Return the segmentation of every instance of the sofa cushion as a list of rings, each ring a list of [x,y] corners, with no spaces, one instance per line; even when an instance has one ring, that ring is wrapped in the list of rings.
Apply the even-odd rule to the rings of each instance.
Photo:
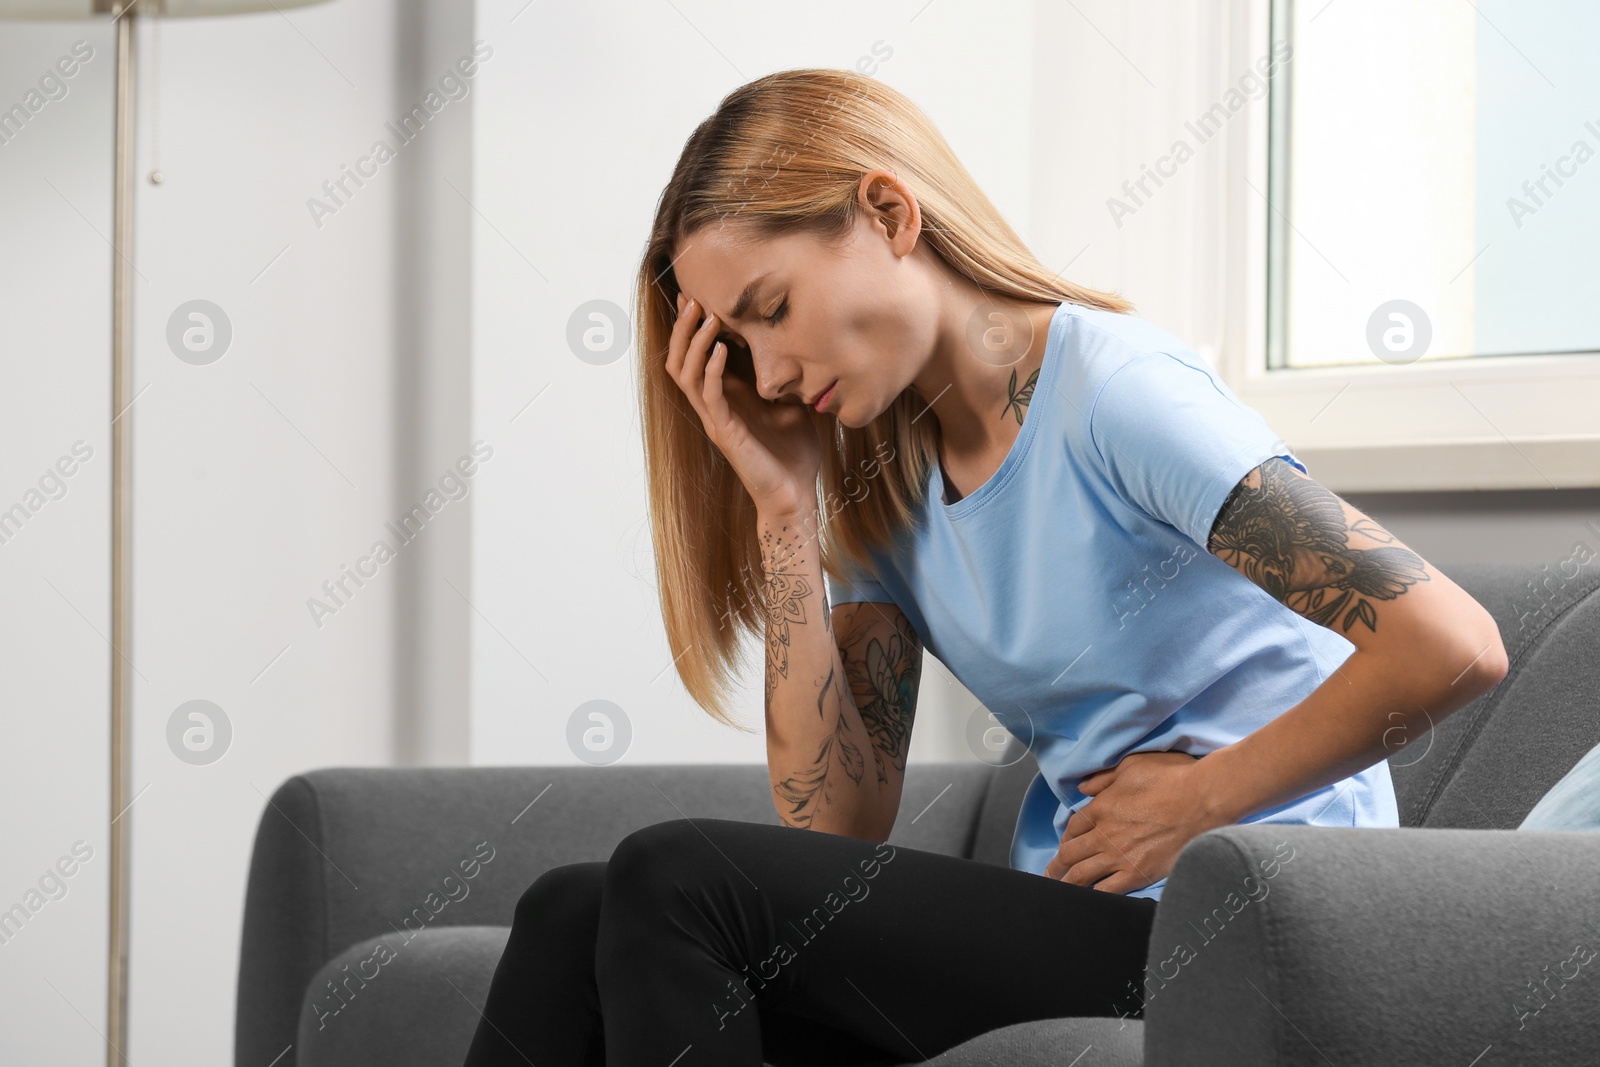
[[[314,976],[302,1000],[295,1051],[298,1067],[458,1067],[471,1043],[494,972],[509,935],[509,926],[443,926],[364,940],[339,953]]]
[[[366,939],[339,954],[316,974],[301,1006],[295,1050],[299,1067],[457,1067],[472,1041],[494,972],[509,936],[508,926],[441,926],[412,933]],[[1016,1067],[1020,1064],[1071,1063],[1076,1067],[1138,1067],[1142,1060],[1143,1021],[1133,1018],[1068,1018],[1021,1023],[991,1031],[922,1062],[939,1067]],[[889,1058],[883,1067],[902,1067]]]

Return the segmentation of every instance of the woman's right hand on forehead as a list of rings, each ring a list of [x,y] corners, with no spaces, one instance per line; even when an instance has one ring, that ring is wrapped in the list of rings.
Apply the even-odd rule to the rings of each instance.
[[[725,374],[728,346],[723,342],[712,343],[723,323],[680,292],[677,297],[678,317],[671,334],[665,368],[699,413],[705,432],[730,463],[761,512],[771,514],[812,513],[816,508],[816,484],[822,456],[817,422],[823,417],[799,403],[770,402],[762,398],[752,383],[737,374]]]

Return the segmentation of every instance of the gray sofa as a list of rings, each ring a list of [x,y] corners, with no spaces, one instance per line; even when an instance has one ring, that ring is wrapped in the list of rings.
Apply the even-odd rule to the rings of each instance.
[[[1390,756],[1404,827],[1395,830],[1229,825],[1191,840],[1174,865],[1151,936],[1143,1018],[1062,1018],[997,1029],[927,1062],[939,1064],[1205,1065],[1276,1064],[1551,1064],[1593,1062],[1600,1045],[1600,834],[1514,830],[1531,807],[1600,737],[1600,564],[1579,568],[1574,578],[1532,564],[1441,565],[1498,618],[1512,666],[1502,684]],[[691,816],[776,823],[764,766],[751,764],[585,767],[327,768],[296,775],[277,788],[259,823],[248,882],[237,997],[235,1067],[458,1067],[469,1044],[519,896],[538,874],[555,865],[606,858],[622,836],[647,824]],[[910,766],[901,811],[923,815],[899,819],[891,842],[1004,865],[1017,807],[1035,764],[1017,750],[1009,767],[969,762]]]

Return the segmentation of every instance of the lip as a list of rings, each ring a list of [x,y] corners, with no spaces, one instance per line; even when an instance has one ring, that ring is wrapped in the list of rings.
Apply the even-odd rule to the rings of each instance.
[[[831,403],[839,381],[835,380],[829,387],[812,402],[812,406],[819,412],[825,411],[827,403]]]

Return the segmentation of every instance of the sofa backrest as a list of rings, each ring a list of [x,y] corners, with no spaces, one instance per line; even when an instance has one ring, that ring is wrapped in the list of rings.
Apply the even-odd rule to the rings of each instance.
[[[1388,758],[1404,825],[1447,828],[1514,829],[1538,800],[1600,740],[1600,574],[1600,560],[1583,566],[1581,553],[1564,564],[1479,563],[1435,566],[1483,605],[1497,620],[1510,663],[1509,672],[1498,686],[1435,725],[1433,729]]]
[[[1546,791],[1600,739],[1600,561],[1587,564],[1466,563],[1433,565],[1477,600],[1498,622],[1511,665],[1500,684],[1389,755],[1402,826],[1513,829]],[[1009,763],[992,771],[972,857],[1005,866],[1021,797],[1038,769],[1022,743],[1014,738],[1002,758]]]

